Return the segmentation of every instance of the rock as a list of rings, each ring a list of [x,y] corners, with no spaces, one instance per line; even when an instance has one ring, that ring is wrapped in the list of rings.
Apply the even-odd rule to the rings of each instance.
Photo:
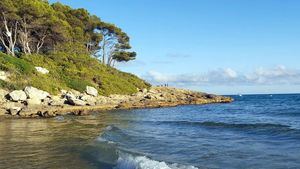
[[[0,71],[0,80],[7,81],[8,81],[8,78],[10,74],[9,73],[4,71]]]
[[[85,106],[87,103],[85,101],[78,99],[71,99],[67,101],[72,105],[79,106]]]
[[[64,98],[62,98],[58,96],[52,96],[52,99],[49,103],[49,105],[54,106],[63,106],[67,100]]]
[[[24,105],[20,103],[16,102],[5,102],[7,103],[3,103],[1,106],[2,109],[1,112],[2,115],[5,114],[17,115],[24,107]]]
[[[25,92],[21,90],[16,90],[8,94],[11,100],[14,101],[25,101],[27,98],[27,96]]]
[[[103,96],[98,96],[96,99],[96,103],[97,105],[110,103],[110,98]]]
[[[27,101],[26,99],[27,105],[31,106],[29,105],[40,105],[41,104],[41,100],[37,98],[30,98],[32,99],[27,99]]]
[[[98,92],[96,88],[95,90],[95,88],[90,86],[86,86],[86,93],[90,95],[95,96],[95,97],[98,96]]]
[[[35,68],[39,73],[44,74],[48,74],[49,72],[46,68],[40,67],[35,67]]]
[[[22,108],[20,107],[10,107],[12,108],[8,109],[9,114],[13,115],[14,116],[19,115],[20,111],[21,113]]]
[[[61,95],[64,97],[67,93],[67,91],[65,90],[60,90]]]
[[[50,97],[50,94],[49,93],[38,89],[30,86],[31,87],[26,87],[24,90],[29,99],[38,99],[43,100],[48,97]]]
[[[86,102],[82,100],[78,99],[73,95],[69,94],[66,95],[67,100],[70,105],[79,106],[85,106],[86,104]]]
[[[72,97],[73,98],[79,98],[82,94],[78,91],[74,90],[68,91],[67,92],[63,90],[62,92],[61,90],[61,94],[63,95],[60,95],[64,98]]]
[[[150,94],[148,94],[143,98],[148,99],[153,99],[154,97]]]
[[[6,100],[5,96],[9,93],[5,90],[1,89],[0,90],[0,103],[3,102],[7,101]]]
[[[141,92],[145,94],[148,92],[147,88],[144,88]]]
[[[84,95],[80,96],[80,99],[84,101],[89,105],[92,106],[96,105],[96,99],[93,97],[89,95]]]

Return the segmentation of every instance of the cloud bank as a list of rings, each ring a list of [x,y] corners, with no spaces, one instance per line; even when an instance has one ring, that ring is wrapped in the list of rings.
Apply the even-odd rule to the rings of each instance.
[[[163,84],[167,83],[171,85],[182,86],[187,86],[210,85],[226,86],[241,85],[282,85],[280,84],[289,85],[300,85],[300,70],[296,69],[289,69],[284,66],[277,66],[273,68],[261,68],[257,69],[250,73],[241,73],[229,68],[213,70],[206,73],[192,74],[180,74],[176,75],[168,74],[164,74],[159,72],[153,71],[149,72],[143,77],[151,83],[156,85]]]

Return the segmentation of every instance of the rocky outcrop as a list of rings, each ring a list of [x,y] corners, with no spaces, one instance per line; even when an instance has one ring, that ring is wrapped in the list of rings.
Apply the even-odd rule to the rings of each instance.
[[[199,92],[195,92],[193,91],[166,87],[152,87],[149,91],[143,90],[131,96],[133,97],[125,100],[118,105],[118,108],[125,108],[123,109],[135,108],[159,107],[173,106],[191,104],[197,104],[220,103],[228,103],[233,101],[233,99],[229,97],[226,97],[208,94]]]
[[[14,91],[8,94],[9,98],[15,102],[10,102],[4,98],[1,108],[0,115],[6,114],[8,115],[26,117],[51,117],[64,114],[82,115],[86,114],[90,111],[100,110],[115,109],[151,108],[160,107],[165,107],[190,104],[228,103],[233,101],[233,99],[229,97],[225,97],[187,90],[165,87],[153,87],[149,89],[143,89],[136,93],[131,95],[122,95],[98,96],[98,91],[93,89],[87,85],[87,90],[83,93],[73,90],[70,91],[62,90],[60,95],[52,96],[46,92],[33,87],[26,87],[23,92],[22,90]],[[4,95],[8,92],[3,91]]]

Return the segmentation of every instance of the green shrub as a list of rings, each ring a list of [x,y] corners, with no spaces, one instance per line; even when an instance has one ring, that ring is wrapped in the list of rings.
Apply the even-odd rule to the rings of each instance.
[[[0,53],[0,69],[11,73],[10,82],[0,81],[0,87],[11,90],[24,88],[26,86],[30,85],[57,95],[61,89],[67,90],[72,89],[82,92],[86,89],[86,86],[92,86],[98,89],[99,93],[103,95],[118,94],[131,94],[137,91],[137,88],[148,88],[150,85],[136,76],[131,74],[122,72],[116,69],[101,64],[98,60],[83,53],[79,53],[75,55],[67,52],[59,52],[46,55],[24,55],[19,58]],[[44,75],[40,74],[35,71],[35,66],[40,66],[48,69],[51,73]]]

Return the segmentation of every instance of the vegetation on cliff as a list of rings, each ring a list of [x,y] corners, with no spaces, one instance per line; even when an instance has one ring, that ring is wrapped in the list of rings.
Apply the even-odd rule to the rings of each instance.
[[[92,86],[98,89],[99,93],[104,95],[115,94],[129,94],[134,93],[139,89],[150,87],[148,83],[131,74],[118,71],[112,66],[117,62],[126,62],[135,59],[136,53],[131,51],[130,40],[127,34],[115,25],[104,22],[98,17],[90,14],[86,9],[72,9],[71,7],[58,3],[50,4],[46,1],[40,0],[1,0],[0,5],[0,69],[7,74],[8,80],[0,80],[0,87],[12,90],[17,89],[21,89],[28,85],[36,87],[54,94],[57,93],[62,89],[73,89],[83,92],[87,86]],[[42,74],[37,72],[35,67],[43,67],[50,71],[48,74]]]

